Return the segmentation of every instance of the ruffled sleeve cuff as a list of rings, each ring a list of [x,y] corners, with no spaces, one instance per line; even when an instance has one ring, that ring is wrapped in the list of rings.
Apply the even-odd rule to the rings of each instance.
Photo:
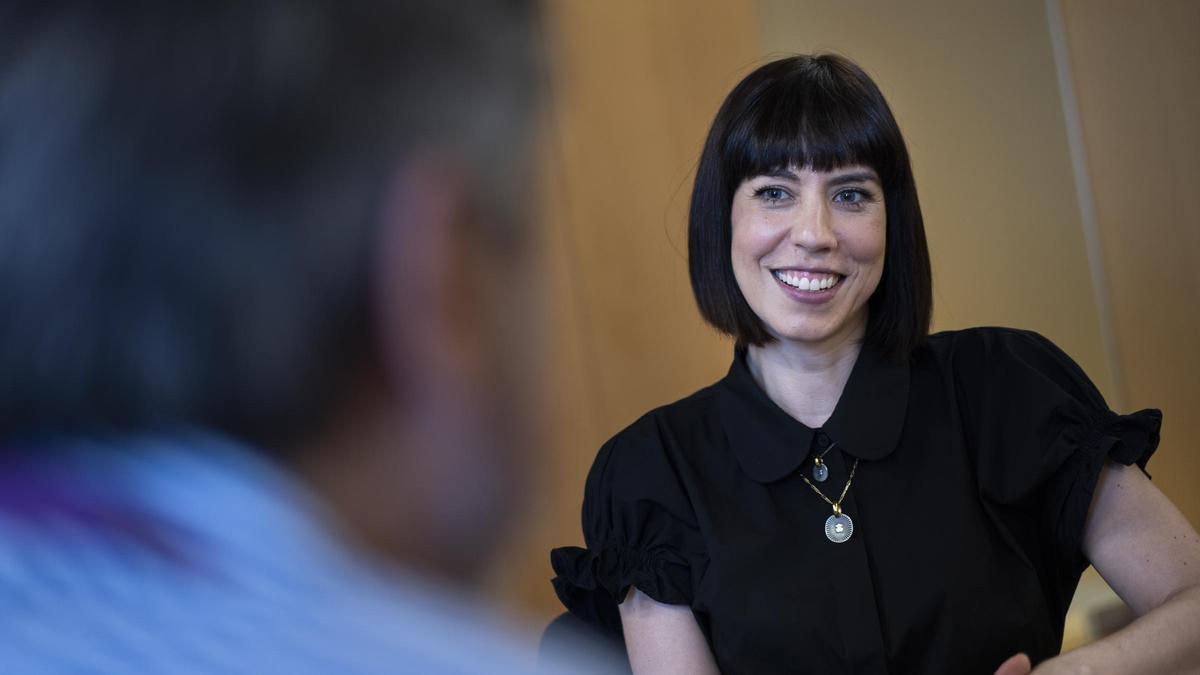
[[[1083,551],[1083,539],[1088,514],[1102,470],[1108,461],[1128,466],[1137,465],[1142,471],[1159,445],[1162,414],[1158,409],[1146,409],[1127,415],[1120,415],[1106,410],[1096,416],[1084,434],[1078,449],[1067,463],[1076,465],[1074,470],[1062,472],[1070,484],[1058,493],[1064,495],[1058,509],[1061,514],[1058,540],[1059,559],[1067,563],[1066,573],[1076,575],[1090,564]]]
[[[554,549],[551,553],[551,563],[556,575],[552,583],[561,602],[575,615],[602,626],[617,635],[621,635],[621,625],[617,606],[623,601],[630,587],[635,587],[656,601],[667,604],[690,605],[692,601],[692,564],[684,555],[665,547],[641,550],[622,544],[610,544],[590,549],[567,547]]]
[[[1097,423],[1090,432],[1087,445],[1095,447],[1098,455],[1127,466],[1135,464],[1144,471],[1147,463],[1159,444],[1162,415],[1159,409],[1145,409],[1128,415],[1119,415],[1111,413]]]

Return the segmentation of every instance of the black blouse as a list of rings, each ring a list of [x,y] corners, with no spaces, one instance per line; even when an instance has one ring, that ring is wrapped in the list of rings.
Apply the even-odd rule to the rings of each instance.
[[[1150,409],[1122,417],[1112,412],[1082,370],[1052,343],[1035,333],[1007,329],[985,328],[935,334],[905,364],[893,364],[864,348],[835,409],[824,428],[811,429],[784,412],[756,385],[739,351],[726,378],[682,400],[650,412],[602,446],[586,482],[582,527],[588,548],[564,547],[552,551],[555,591],[571,612],[620,632],[618,604],[632,585],[661,603],[690,605],[723,673],[992,673],[1007,657],[1024,650],[1036,663],[1060,652],[1066,610],[1087,561],[1080,544],[1094,487],[1106,459],[1143,468],[1157,445],[1161,413]],[[861,460],[842,508],[855,524],[850,540],[833,544],[823,528],[833,509],[800,478],[812,475],[813,457],[832,446],[824,457],[830,476],[816,486],[836,501],[855,459]]]

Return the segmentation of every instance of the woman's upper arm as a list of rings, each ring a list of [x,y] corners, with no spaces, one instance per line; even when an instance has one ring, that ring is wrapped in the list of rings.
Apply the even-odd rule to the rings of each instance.
[[[1102,471],[1095,490],[1084,533],[1084,551],[1097,570],[1124,601],[1139,615],[1157,607],[1177,591],[1200,584],[1200,536],[1168,498],[1136,467],[1109,462]]]
[[[702,632],[690,608],[685,605],[671,605],[658,602],[631,586],[624,601],[619,606],[621,621],[631,665],[635,675],[648,674],[719,674],[719,670]]]

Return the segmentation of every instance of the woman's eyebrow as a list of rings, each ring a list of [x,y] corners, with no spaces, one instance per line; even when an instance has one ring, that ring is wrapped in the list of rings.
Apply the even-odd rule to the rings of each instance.
[[[827,182],[827,186],[838,186],[851,183],[874,182],[878,184],[879,180],[874,172],[870,171],[860,171],[837,175],[831,178]]]
[[[774,169],[761,175],[765,177],[795,181],[800,181],[798,174],[787,168],[780,169]]]

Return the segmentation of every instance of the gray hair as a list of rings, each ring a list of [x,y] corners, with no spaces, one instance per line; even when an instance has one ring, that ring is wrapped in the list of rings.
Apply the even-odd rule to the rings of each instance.
[[[476,169],[487,208],[504,210],[525,144],[536,82],[532,52],[533,10],[524,3],[480,0],[379,2],[294,0],[95,3],[39,1],[5,3],[0,12],[0,435],[45,431],[86,431],[184,424],[208,425],[249,437],[279,437],[313,422],[373,353],[367,256],[380,211],[382,183],[400,158],[430,151],[450,153]]]

